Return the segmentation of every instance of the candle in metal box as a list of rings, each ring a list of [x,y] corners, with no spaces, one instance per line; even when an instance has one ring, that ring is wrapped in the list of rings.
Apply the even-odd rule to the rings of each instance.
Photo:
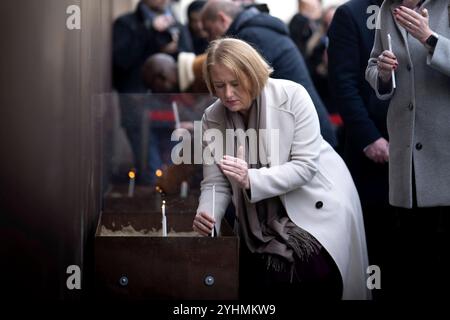
[[[163,200],[162,203],[162,235],[163,237],[167,237],[167,224],[165,208],[165,200]]]
[[[128,174],[129,178],[128,196],[129,197],[133,197],[134,193],[135,185],[135,173],[132,169]]]

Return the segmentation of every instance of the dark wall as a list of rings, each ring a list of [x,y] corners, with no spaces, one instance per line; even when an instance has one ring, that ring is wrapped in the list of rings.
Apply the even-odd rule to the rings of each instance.
[[[98,145],[100,139],[98,122],[104,115],[98,108],[98,95],[110,92],[110,45],[112,2],[107,0],[6,0],[0,2],[0,165],[0,264],[2,279],[2,292],[11,297],[25,297],[59,299],[79,299],[89,292],[90,265],[92,261],[91,242],[100,206],[100,187],[101,163]],[[66,289],[66,267],[75,264],[83,268],[83,286],[81,291]],[[81,30],[67,30],[66,25],[66,8],[73,4],[81,6]]]

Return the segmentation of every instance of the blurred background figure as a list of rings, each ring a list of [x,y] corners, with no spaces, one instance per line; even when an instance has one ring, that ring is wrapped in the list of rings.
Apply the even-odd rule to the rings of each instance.
[[[386,125],[388,102],[379,100],[370,86],[364,79],[366,66],[374,43],[375,28],[371,29],[367,28],[367,22],[372,13],[367,13],[367,8],[371,5],[381,5],[382,0],[351,0],[338,8],[328,31],[329,41],[328,55],[329,59],[329,76],[332,99],[344,122],[344,139],[343,157],[352,175],[360,197],[363,210],[370,264],[380,266],[383,276],[382,291],[374,290],[374,298],[385,297],[384,293],[389,287],[388,278],[391,273],[388,269],[390,242],[389,232],[393,227],[393,213],[388,201],[388,167],[389,153],[388,149],[389,141]]]
[[[338,115],[336,106],[331,97],[328,79],[328,57],[327,52],[329,41],[327,34],[329,26],[330,25],[337,7],[331,6],[324,10],[320,21],[320,25],[307,42],[306,51],[306,59],[313,82],[329,113],[334,116]]]
[[[206,58],[206,54],[196,56],[192,53],[179,53],[178,62],[171,56],[165,53],[158,53],[151,56],[146,60],[142,72],[144,82],[149,91],[149,95],[143,100],[148,110],[146,114],[150,122],[149,130],[148,157],[148,163],[150,174],[159,169],[165,170],[172,165],[171,150],[176,143],[170,140],[174,128],[175,118],[172,107],[172,103],[177,103],[180,120],[180,127],[192,131],[194,127],[193,121],[199,119],[199,111],[196,105],[202,105],[206,107],[211,99],[207,94],[207,89],[203,78],[201,65]],[[206,94],[203,96],[181,95],[180,92],[192,92]],[[156,176],[152,174],[150,181],[153,185],[156,181]]]
[[[272,76],[274,78],[285,79],[296,82],[304,86],[310,95],[312,99],[319,116],[321,131],[323,138],[334,147],[337,147],[337,142],[335,130],[329,119],[329,115],[313,84],[303,57],[289,36],[289,33],[285,24],[280,20],[266,13],[262,13],[255,8],[245,9],[231,1],[221,0],[209,1],[202,10],[202,19],[204,28],[207,33],[210,40],[216,39],[226,35],[239,38],[250,43],[264,56],[274,69]]]
[[[187,9],[188,27],[190,34],[192,42],[193,50],[195,54],[201,54],[205,52],[208,45],[207,33],[204,31],[201,19],[201,11],[203,7],[206,3],[206,0],[196,0],[191,2]]]
[[[257,9],[261,12],[264,12],[269,13],[269,8],[267,4],[263,3],[256,3],[256,0],[232,0],[235,2],[239,4],[246,9],[253,7]]]
[[[147,155],[142,154],[142,119],[144,111],[132,94],[143,93],[147,91],[142,78],[142,68],[146,60],[150,55],[160,52],[171,54],[175,59],[180,51],[192,51],[187,29],[176,20],[170,9],[170,0],[143,0],[138,3],[136,11],[121,16],[113,23],[113,87],[119,94],[119,100],[121,112],[121,121],[130,143],[134,157],[135,167],[140,171],[137,175],[138,182],[149,183],[154,175],[146,169]]]
[[[152,93],[173,93],[178,92],[178,82],[177,65],[175,59],[171,56],[167,54],[161,53],[156,53],[158,54],[151,55],[146,61],[144,65],[142,74],[145,85]]]
[[[257,1],[253,0],[232,0],[232,1],[240,4],[241,5],[247,6],[248,5],[254,4]]]
[[[294,15],[289,23],[289,29],[290,35],[296,45],[302,54],[305,56],[306,52],[306,46],[308,41],[313,34],[319,28],[320,24],[320,19],[322,16],[322,6],[320,0],[298,0],[298,12]]]
[[[113,83],[116,90],[121,93],[136,93],[145,91],[141,76],[141,69],[146,59],[151,55],[155,53],[162,52],[170,54],[176,58],[178,52],[184,51],[191,52],[192,50],[189,39],[189,35],[186,28],[177,21],[171,12],[169,4],[170,0],[142,0],[138,4],[135,12],[129,13],[120,17],[114,22],[113,31]]]
[[[173,143],[171,140],[171,134],[174,129],[174,117],[171,109],[173,98],[170,94],[179,92],[178,83],[177,65],[175,59],[170,55],[163,53],[159,53],[151,56],[145,62],[142,75],[151,96],[144,100],[146,105],[144,106],[151,110],[143,115],[149,118],[150,122],[148,139],[149,141],[147,149],[148,159],[148,164],[150,175],[150,183],[154,184],[156,180],[155,172],[159,169],[165,169],[165,166],[171,164],[170,154]]]
[[[142,71],[143,79],[146,87],[153,93],[176,93],[181,92],[204,93],[209,93],[204,81],[202,71],[202,66],[206,56],[205,54],[196,56],[192,53],[179,53],[178,61],[168,54],[160,53],[152,55],[147,59]]]

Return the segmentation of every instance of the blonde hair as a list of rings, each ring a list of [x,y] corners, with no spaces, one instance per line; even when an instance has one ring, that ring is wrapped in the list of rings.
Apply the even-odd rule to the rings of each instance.
[[[210,75],[212,66],[220,64],[232,71],[241,85],[248,91],[252,99],[255,99],[261,92],[273,70],[260,54],[250,45],[242,40],[231,38],[223,38],[211,42],[206,52],[207,56],[206,61],[203,66],[203,73],[206,84],[211,94],[216,95],[215,90]]]

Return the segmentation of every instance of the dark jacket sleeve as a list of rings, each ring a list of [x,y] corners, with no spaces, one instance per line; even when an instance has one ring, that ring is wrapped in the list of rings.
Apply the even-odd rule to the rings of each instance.
[[[367,146],[382,136],[375,124],[370,118],[367,107],[361,95],[361,81],[364,81],[364,76],[365,70],[361,69],[361,65],[367,65],[362,60],[360,46],[362,46],[361,39],[359,36],[360,31],[352,16],[345,5],[338,8],[335,14],[331,25],[328,32],[329,38],[328,59],[329,57],[329,76],[331,92],[340,114],[343,119],[348,135],[352,135],[352,140],[358,149],[362,151]],[[368,32],[368,30],[364,30],[361,32]]]
[[[180,36],[178,46],[178,51],[181,52],[194,52],[191,36],[187,27],[180,24],[179,23],[180,32]]]
[[[114,67],[122,71],[126,71],[133,67],[138,62],[139,62],[146,50],[145,43],[148,41],[139,37],[137,33],[134,29],[137,29],[137,25],[135,25],[133,21],[129,21],[125,16],[115,21],[113,28],[113,61]],[[151,37],[152,30],[148,30],[148,34],[147,37]]]

